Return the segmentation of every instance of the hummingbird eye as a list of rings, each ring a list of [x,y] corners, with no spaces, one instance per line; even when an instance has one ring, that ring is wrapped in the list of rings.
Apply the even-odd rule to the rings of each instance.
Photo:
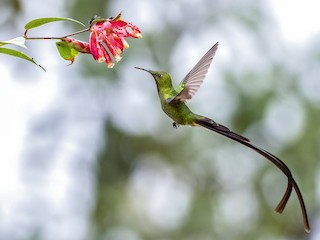
[[[156,73],[155,76],[159,78],[163,77],[162,76],[162,74],[158,73]]]

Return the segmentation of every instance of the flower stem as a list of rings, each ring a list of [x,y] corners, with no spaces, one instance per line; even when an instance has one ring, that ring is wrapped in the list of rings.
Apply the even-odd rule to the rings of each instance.
[[[67,35],[60,37],[27,37],[25,33],[24,38],[27,40],[57,40],[72,36],[82,33],[86,32],[90,30],[90,28],[88,28],[81,30]]]

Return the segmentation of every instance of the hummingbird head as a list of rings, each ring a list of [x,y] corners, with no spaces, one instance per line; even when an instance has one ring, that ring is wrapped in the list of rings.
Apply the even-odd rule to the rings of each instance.
[[[155,80],[158,86],[159,85],[166,85],[167,83],[171,83],[171,79],[169,74],[165,72],[154,71],[145,69],[144,68],[136,67],[134,68],[145,71],[151,74]]]

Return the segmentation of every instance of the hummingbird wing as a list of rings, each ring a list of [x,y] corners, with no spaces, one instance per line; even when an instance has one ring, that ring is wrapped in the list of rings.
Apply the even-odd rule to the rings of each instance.
[[[198,90],[203,82],[204,79],[207,73],[214,56],[217,50],[218,46],[218,41],[214,46],[209,49],[209,50],[199,61],[185,77],[182,81],[178,86],[177,90],[178,94],[175,96],[166,100],[169,104],[173,99],[180,99],[178,100],[183,101],[190,100],[192,97]]]

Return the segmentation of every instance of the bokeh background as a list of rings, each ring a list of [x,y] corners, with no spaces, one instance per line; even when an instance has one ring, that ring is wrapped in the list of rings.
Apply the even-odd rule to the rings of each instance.
[[[129,39],[130,48],[125,51],[122,60],[112,69],[107,69],[105,64],[94,62],[90,55],[79,55],[72,66],[60,58],[53,41],[29,41],[27,53],[46,68],[47,73],[27,62],[5,55],[0,57],[0,240],[80,240],[84,239],[103,240],[187,240],[232,239],[237,240],[304,239],[319,240],[320,170],[319,166],[320,150],[320,20],[317,1],[264,0],[228,1],[223,0],[175,1],[120,0],[116,1],[96,0],[51,1],[47,0],[5,0],[0,2],[0,39],[4,40],[23,35],[24,24],[32,19],[42,17],[71,17],[86,23],[96,14],[105,17],[114,16],[123,9],[123,18],[138,25],[143,33],[143,39]],[[176,85],[205,52],[218,40],[220,46],[203,86],[189,104],[194,112],[207,116],[250,138],[253,142],[278,156],[288,164],[303,192],[313,233],[305,234],[298,201],[294,192],[282,216],[273,212],[286,187],[286,178],[269,162],[250,150],[225,138],[199,128],[180,127],[176,130],[172,128],[172,121],[162,113],[153,80],[147,73],[136,70],[133,66],[170,71]],[[79,26],[72,23],[53,23],[30,31],[29,36],[60,36],[78,30]],[[82,34],[80,38],[87,41],[89,34]]]

